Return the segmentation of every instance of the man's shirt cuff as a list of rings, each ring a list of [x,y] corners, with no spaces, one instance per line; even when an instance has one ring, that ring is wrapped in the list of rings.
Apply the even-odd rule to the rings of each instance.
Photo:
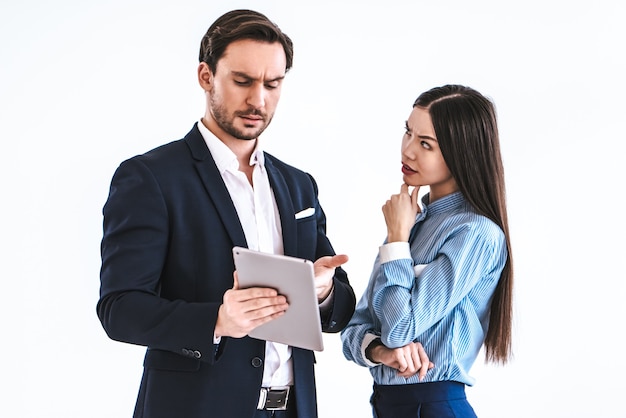
[[[333,305],[334,293],[334,285],[326,298],[320,303],[319,304],[319,308],[321,312],[325,312],[329,310]]]

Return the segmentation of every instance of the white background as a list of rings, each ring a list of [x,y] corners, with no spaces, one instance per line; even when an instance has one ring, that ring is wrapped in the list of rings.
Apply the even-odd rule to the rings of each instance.
[[[399,149],[404,123],[419,92],[444,83],[468,84],[494,99],[498,109],[515,259],[516,287],[515,360],[505,367],[485,366],[480,358],[472,371],[478,382],[467,393],[480,417],[624,417],[623,394],[626,365],[623,352],[624,274],[623,157],[625,100],[625,7],[622,1],[384,1],[193,1],[128,0],[92,1],[1,0],[0,7],[0,187],[0,250],[1,417],[130,417],[142,370],[143,348],[108,340],[94,311],[99,291],[101,212],[114,169],[124,159],[183,136],[204,111],[203,95],[195,79],[199,41],[212,21],[230,8],[248,7],[264,12],[294,39],[295,66],[288,75],[275,121],[262,137],[267,150],[317,177],[321,201],[328,217],[328,233],[337,251],[352,257],[345,267],[359,297],[365,287],[377,249],[385,234],[380,206],[401,184]],[[368,402],[372,381],[367,371],[344,359],[338,334],[325,336],[326,350],[316,356],[320,418],[371,417]]]

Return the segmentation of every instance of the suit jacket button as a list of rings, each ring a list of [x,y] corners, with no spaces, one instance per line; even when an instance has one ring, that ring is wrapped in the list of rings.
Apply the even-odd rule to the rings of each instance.
[[[256,368],[261,367],[263,363],[262,359],[258,357],[254,357],[251,362],[252,366]]]
[[[184,356],[188,356],[190,355],[190,351],[188,349],[184,348],[182,349],[182,353]]]
[[[194,350],[196,351],[193,351],[193,356],[197,359],[201,358],[201,354],[198,350]]]

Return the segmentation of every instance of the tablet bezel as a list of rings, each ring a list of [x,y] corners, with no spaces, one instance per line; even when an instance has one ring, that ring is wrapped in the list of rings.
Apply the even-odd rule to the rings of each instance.
[[[281,343],[296,347],[319,351],[324,349],[318,300],[315,288],[313,263],[309,260],[295,257],[260,252],[241,247],[234,247],[232,251],[240,288],[259,287],[267,287],[276,289],[279,293],[286,296],[290,306],[283,315],[252,330],[248,335],[253,338]]]

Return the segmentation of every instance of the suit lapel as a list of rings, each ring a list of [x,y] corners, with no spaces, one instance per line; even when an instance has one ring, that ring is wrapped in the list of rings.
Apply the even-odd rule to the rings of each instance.
[[[195,168],[227,231],[232,241],[234,246],[247,247],[247,241],[235,208],[229,193],[225,185],[213,158],[210,153],[204,140],[196,125],[185,138],[194,159]]]
[[[280,216],[282,230],[284,251],[285,255],[297,256],[297,239],[295,213],[290,193],[282,173],[272,164],[272,160],[265,153],[265,166],[268,173],[269,180],[276,200]]]

